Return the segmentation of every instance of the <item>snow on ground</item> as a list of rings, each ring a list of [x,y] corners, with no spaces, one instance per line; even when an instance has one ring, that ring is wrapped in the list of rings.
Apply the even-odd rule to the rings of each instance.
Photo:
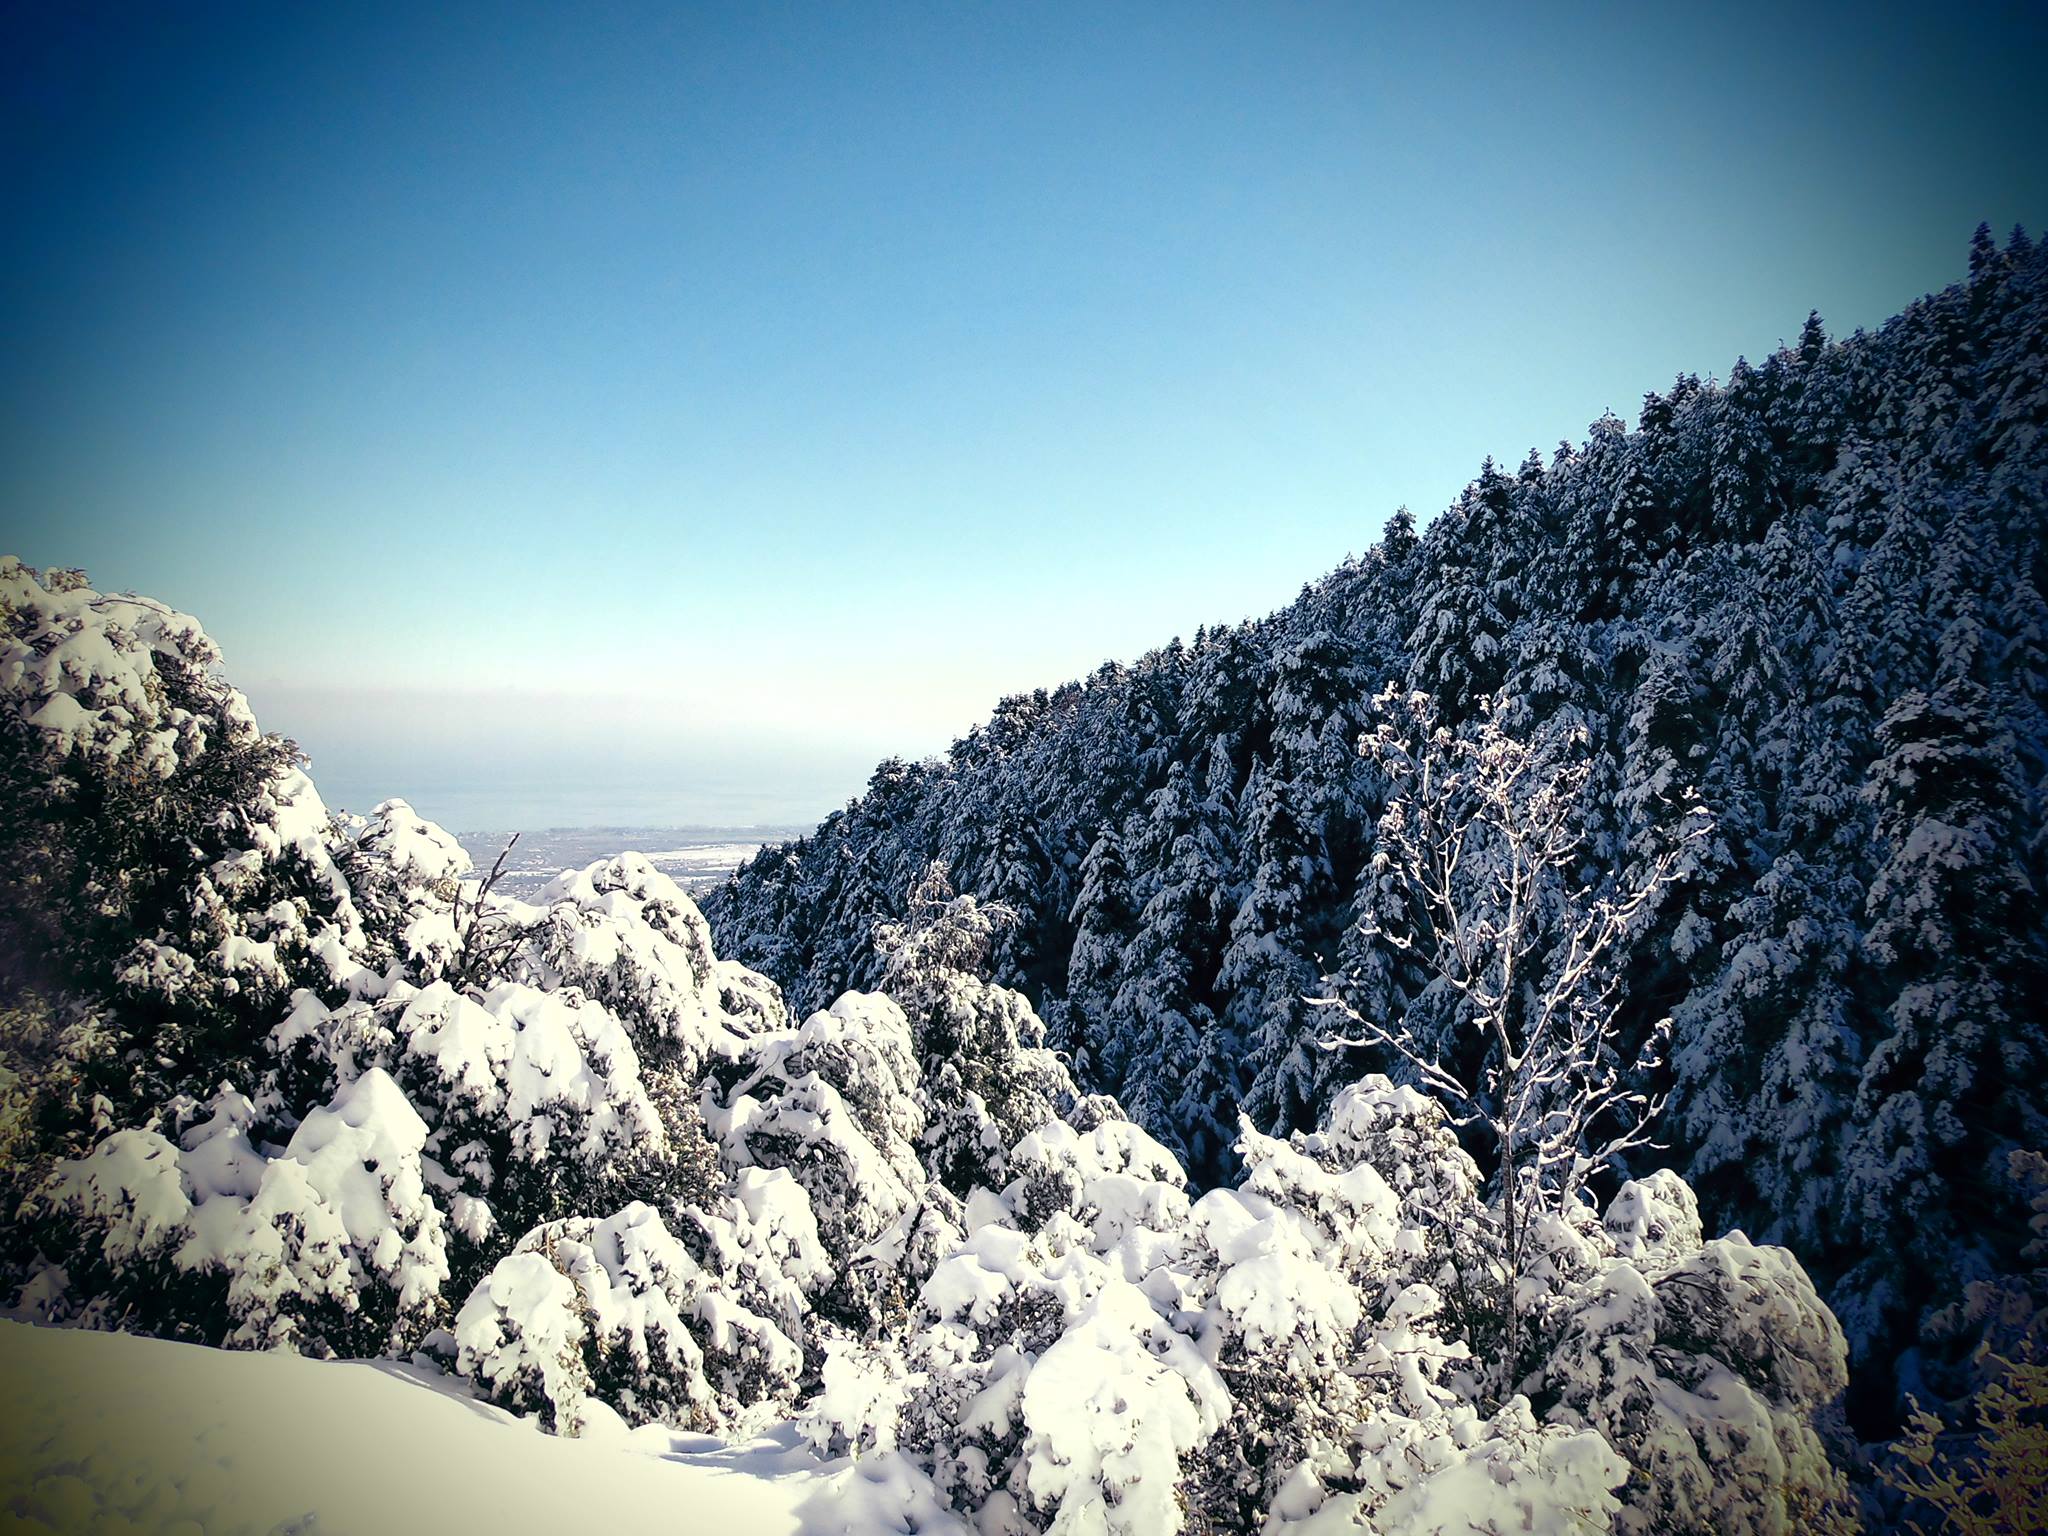
[[[230,1352],[145,1338],[0,1322],[0,1379],[9,1385],[0,1417],[0,1530],[65,1533],[176,1531],[183,1535],[405,1536],[412,1532],[570,1533],[587,1530],[799,1536],[891,1528],[895,1521],[874,1522],[865,1478],[811,1458],[787,1431],[741,1446],[655,1428],[570,1440],[548,1436],[532,1423],[472,1399],[460,1385],[431,1367],[384,1362],[321,1362],[281,1353]]]

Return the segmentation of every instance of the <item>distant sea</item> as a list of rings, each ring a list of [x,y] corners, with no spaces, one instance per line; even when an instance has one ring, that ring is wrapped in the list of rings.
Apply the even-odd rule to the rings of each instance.
[[[698,892],[720,882],[766,843],[785,841],[809,831],[809,827],[623,826],[521,832],[515,844],[511,831],[479,831],[460,834],[460,840],[480,873],[489,873],[502,853],[505,858],[496,890],[523,899],[531,896],[564,869],[574,869],[627,852],[640,853],[687,891]]]
[[[295,741],[309,757],[311,775],[329,808],[365,814],[386,798],[402,797],[422,816],[458,834],[506,829],[527,832],[599,828],[762,829],[810,828],[864,789],[884,751],[829,735],[819,740],[693,738],[673,720],[626,716],[600,724],[553,701],[520,710],[513,695],[331,694],[279,688],[250,694],[261,721]]]
[[[459,782],[446,761],[380,761],[367,773],[345,752],[315,755],[312,774],[329,808],[366,814],[387,797],[405,798],[417,813],[455,833],[480,871],[485,871],[518,832],[498,888],[503,894],[528,898],[557,873],[625,852],[640,852],[687,890],[700,891],[722,880],[764,844],[785,841],[811,831],[829,810],[812,782],[795,784],[771,771],[703,770],[696,764],[680,765],[674,773],[645,773],[630,765],[586,764],[557,773],[532,769],[508,772],[503,759],[482,744]]]
[[[312,775],[328,807],[365,814],[385,798],[404,797],[420,815],[460,834],[507,829],[529,833],[597,828],[692,828],[763,829],[812,828],[835,807],[815,792],[779,793],[773,784],[693,780],[677,785],[620,786],[572,776],[559,780],[493,780],[488,762],[479,765],[478,781],[456,784],[400,774],[372,781],[344,772],[325,771],[316,758]]]
[[[421,815],[454,832],[481,871],[487,871],[516,832],[520,837],[508,858],[498,889],[505,894],[526,899],[560,871],[626,852],[641,852],[686,890],[698,892],[722,880],[764,844],[785,841],[812,831],[825,812],[801,801],[783,809],[778,799],[755,790],[720,793],[697,783],[683,793],[655,789],[622,791],[583,782],[525,782],[454,786],[415,781],[394,792]],[[315,763],[314,778],[329,808],[365,814],[395,790],[356,783],[349,774],[323,773]],[[763,810],[782,813],[769,820],[753,819]]]

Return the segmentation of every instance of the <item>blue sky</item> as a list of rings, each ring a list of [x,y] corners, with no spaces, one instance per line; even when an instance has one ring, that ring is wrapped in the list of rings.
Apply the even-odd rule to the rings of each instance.
[[[1269,610],[1374,535],[1398,503],[1428,517],[1492,454],[1547,448],[1684,369],[1716,372],[1795,333],[1809,306],[1845,331],[1960,275],[1971,228],[2048,221],[2047,27],[2040,6],[1587,8],[1322,5],[978,6],[219,7],[195,4],[8,20],[0,157],[11,228],[0,262],[0,544],[198,612],[267,723],[303,741],[332,800],[402,793],[450,819],[573,823],[627,808],[657,820],[810,819],[857,790],[876,756],[939,750],[1007,690],[1056,682],[1210,622]]]

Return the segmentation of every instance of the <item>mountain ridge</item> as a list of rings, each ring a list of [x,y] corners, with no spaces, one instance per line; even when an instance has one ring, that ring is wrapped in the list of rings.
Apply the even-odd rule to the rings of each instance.
[[[2026,1080],[2046,1061],[2039,1013],[2048,749],[2048,437],[2048,262],[2021,231],[2002,246],[1979,230],[1966,279],[1841,342],[1810,317],[1797,342],[1714,383],[1688,374],[1646,400],[1635,428],[1603,415],[1582,443],[1483,471],[1423,532],[1401,511],[1378,544],[1266,618],[1210,629],[1053,689],[1008,696],[941,759],[882,762],[863,793],[801,840],[764,850],[704,901],[722,951],[776,979],[800,1010],[879,976],[872,926],[897,917],[922,866],[943,859],[957,886],[1018,913],[994,952],[995,979],[1030,992],[1087,1086],[1110,1091],[1208,1179],[1227,1168],[1239,1108],[1267,1133],[1309,1126],[1361,1060],[1316,1048],[1324,1026],[1306,999],[1329,989],[1377,1017],[1441,1008],[1414,966],[1359,931],[1388,896],[1371,863],[1384,786],[1358,747],[1372,694],[1389,681],[1434,694],[1454,722],[1488,700],[1517,732],[1582,736],[1594,764],[1585,848],[1599,867],[1627,870],[1669,838],[1686,790],[1704,799],[1715,826],[1628,957],[1624,1014],[1636,1038],[1667,1014],[1676,1023],[1665,1139],[1713,1217],[1793,1245],[1826,1285],[1877,1397],[1979,1336],[1989,1287],[2034,1284],[2022,1253],[2034,1191],[2012,1162],[2045,1137]]]

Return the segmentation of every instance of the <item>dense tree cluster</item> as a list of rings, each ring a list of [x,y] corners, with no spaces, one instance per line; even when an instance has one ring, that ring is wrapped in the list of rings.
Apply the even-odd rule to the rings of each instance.
[[[1265,620],[1211,630],[1050,691],[1007,698],[940,761],[882,763],[864,794],[801,841],[766,850],[705,904],[726,952],[777,980],[801,1009],[883,976],[868,937],[932,860],[1016,918],[994,951],[995,978],[1034,997],[1085,1088],[1113,1094],[1206,1185],[1231,1176],[1237,1113],[1275,1136],[1309,1128],[1360,1069],[1401,1067],[1386,1052],[1317,1050],[1326,1021],[1303,1001],[1331,987],[1365,1018],[1398,1022],[1435,1005],[1429,970],[1377,936],[1399,931],[1401,896],[1378,849],[1389,765],[1356,746],[1387,683],[1433,694],[1453,729],[1489,710],[1514,736],[1585,744],[1584,866],[1633,889],[1691,828],[1671,888],[1629,935],[1615,968],[1624,1052],[1671,1020],[1665,1133],[1711,1220],[1797,1247],[1848,1327],[1868,1426],[1893,1421],[1904,1386],[1959,1390],[1975,1335],[1945,1324],[1959,1296],[2021,1274],[2029,1198],[2011,1154],[2042,1149],[2048,930],[2039,917],[2048,853],[2048,255],[2017,230],[2003,246],[1980,230],[1963,280],[1873,331],[1831,342],[1814,316],[1792,343],[1713,382],[1688,375],[1646,399],[1635,427],[1604,416],[1581,441],[1508,470],[1491,463],[1424,533],[1402,512],[1380,542]]]
[[[526,902],[490,891],[450,836],[392,800],[366,818],[328,817],[287,745],[262,736],[207,660],[213,730],[165,714],[158,672],[210,654],[191,621],[12,564],[2,568],[17,642],[0,718],[53,857],[111,846],[109,776],[148,772],[164,823],[193,829],[149,875],[182,898],[105,925],[69,955],[32,949],[5,981],[7,1304],[37,1321],[324,1355],[435,1356],[483,1395],[567,1435],[643,1422],[731,1432],[791,1419],[822,1453],[857,1455],[877,1528],[1009,1532],[1708,1532],[1828,1528],[1851,1508],[1830,1445],[1847,1360],[1842,1334],[1792,1253],[1704,1233],[1691,1190],[1670,1172],[1622,1184],[1600,1210],[1583,1185],[1537,1167],[1538,1209],[1466,1153],[1439,1102],[1379,1074],[1346,1082],[1311,1128],[1269,1137],[1239,1117],[1211,1158],[1241,1176],[1194,1193],[1180,1159],[1107,1096],[1081,1090],[1027,998],[986,973],[1017,960],[1022,907],[953,893],[943,867],[926,866],[876,938],[883,992],[852,992],[792,1023],[772,982],[718,956],[690,899],[635,854],[564,872]],[[1221,769],[1160,802],[1189,869],[1229,822]],[[1222,1018],[1183,991],[1148,1016],[1195,1046]],[[70,893],[46,889],[15,920],[29,937],[60,931]],[[1194,883],[1164,904],[1216,921]],[[209,779],[209,752],[268,767]],[[107,890],[140,889],[140,870],[107,869]],[[110,664],[37,666],[64,652]]]
[[[0,562],[0,755],[11,888],[0,935],[0,1125],[11,1302],[42,1320],[167,1333],[210,1343],[356,1356],[438,1347],[498,1394],[573,1424],[601,1388],[642,1414],[710,1425],[794,1399],[812,1299],[831,1277],[808,1199],[791,1175],[719,1155],[702,1118],[708,1066],[788,1032],[779,995],[765,979],[714,957],[705,920],[674,885],[634,855],[567,872],[524,904],[481,891],[456,840],[393,800],[366,817],[331,817],[289,743],[261,732],[197,622],[143,598],[97,594],[74,572],[44,572]],[[555,1278],[537,1300],[527,1285],[516,1315],[528,1323],[565,1309],[539,1373],[511,1337],[493,1337],[491,1302],[541,1263]]]

